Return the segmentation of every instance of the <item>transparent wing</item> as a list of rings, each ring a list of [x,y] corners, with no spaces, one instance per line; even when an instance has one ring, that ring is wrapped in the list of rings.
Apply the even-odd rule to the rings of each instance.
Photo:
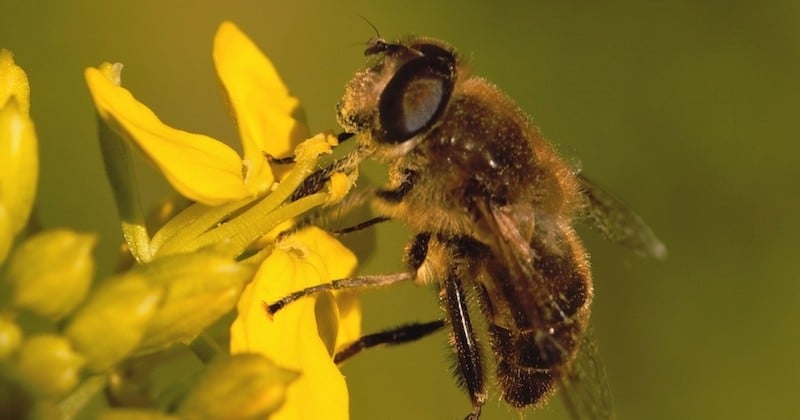
[[[578,352],[568,368],[567,372],[561,376],[561,388],[559,394],[568,412],[573,420],[603,420],[616,418],[611,394],[604,366],[599,356],[598,350],[590,326],[581,339]]]
[[[555,384],[573,420],[614,419],[614,413],[605,372],[592,337],[585,325],[586,320],[564,296],[576,284],[564,281],[575,275],[575,270],[571,265],[576,263],[560,253],[549,254],[548,249],[535,240],[531,244],[525,239],[534,226],[533,218],[526,220],[520,216],[528,213],[521,209],[510,212],[516,217],[510,217],[504,210],[484,203],[477,206],[489,223],[495,239],[492,249],[508,268],[508,279],[496,278],[495,281],[507,281],[514,292],[514,297],[506,294],[503,298],[511,313],[526,314],[532,326],[540,328],[542,342],[531,348],[528,354],[517,348],[512,348],[518,358],[537,357],[564,360],[564,364],[554,363],[551,367]],[[521,372],[517,380],[525,382],[527,387],[537,387],[535,376],[525,377]],[[504,383],[501,387],[506,392],[516,393],[520,383]],[[546,330],[547,326],[554,326],[559,332],[572,331],[566,335],[560,333],[547,335]],[[490,301],[494,300],[494,307],[499,308],[497,299],[489,296]],[[561,357],[552,357],[554,351],[561,351]],[[519,331],[517,339],[530,333]]]
[[[596,228],[608,239],[631,249],[638,254],[659,259],[665,258],[667,254],[666,247],[639,215],[630,210],[615,197],[581,174],[578,175],[582,192],[588,203],[585,215]]]

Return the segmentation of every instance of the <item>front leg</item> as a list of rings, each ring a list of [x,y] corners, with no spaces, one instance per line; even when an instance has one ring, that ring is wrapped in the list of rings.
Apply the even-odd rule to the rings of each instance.
[[[419,177],[418,172],[408,169],[404,169],[402,172],[402,179],[397,187],[391,190],[379,190],[376,194],[377,197],[389,203],[395,204],[401,202],[405,197],[413,188]]]

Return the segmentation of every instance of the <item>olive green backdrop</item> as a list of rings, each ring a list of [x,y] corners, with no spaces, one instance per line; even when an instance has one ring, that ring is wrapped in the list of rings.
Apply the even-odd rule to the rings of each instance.
[[[671,255],[665,262],[642,259],[587,233],[596,282],[595,331],[608,371],[619,419],[789,418],[797,415],[797,393],[800,388],[800,279],[798,275],[798,134],[800,130],[800,3],[795,1],[751,2],[673,2],[669,5],[643,5],[632,0],[600,6],[567,2],[449,2],[407,1],[379,7],[368,1],[332,2],[321,6],[311,1],[166,2],[46,1],[28,3],[5,1],[0,7],[0,46],[11,49],[32,83],[32,111],[40,138],[42,169],[37,208],[46,226],[69,226],[102,233],[101,270],[109,272],[120,236],[95,137],[95,119],[81,73],[85,67],[109,60],[124,62],[123,83],[171,125],[236,141],[235,131],[221,102],[210,57],[212,36],[221,19],[235,20],[270,56],[295,94],[304,101],[313,130],[336,128],[332,110],[348,77],[363,64],[362,45],[374,33],[357,15],[367,16],[388,38],[409,32],[447,39],[472,60],[475,71],[498,84],[521,104],[568,157],[637,210],[665,240]],[[469,403],[450,377],[446,337],[441,333],[422,342],[398,348],[370,350],[344,367],[350,386],[353,419],[450,419],[466,415]],[[423,288],[404,286],[364,294],[364,325],[367,332],[413,320],[428,320],[437,316],[436,295]],[[378,245],[364,266],[365,273],[398,271],[405,232],[389,223],[377,229]],[[168,189],[152,170],[141,175],[150,204],[169,193]],[[489,419],[516,418],[518,414],[496,403],[495,392],[484,416]],[[561,403],[528,414],[530,418],[563,418]]]

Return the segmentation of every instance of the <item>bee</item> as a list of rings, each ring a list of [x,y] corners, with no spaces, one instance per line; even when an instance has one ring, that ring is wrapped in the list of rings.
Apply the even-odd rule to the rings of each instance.
[[[337,106],[337,119],[347,136],[357,135],[358,145],[348,155],[311,175],[295,194],[295,199],[319,190],[330,174],[337,171],[352,172],[364,158],[376,159],[388,167],[389,180],[369,199],[380,216],[347,231],[390,219],[402,221],[414,235],[405,250],[406,272],[353,277],[306,289],[265,305],[271,315],[294,300],[323,290],[383,286],[402,281],[437,284],[444,319],[409,325],[366,336],[336,353],[337,363],[368,347],[411,341],[448,326],[455,356],[457,381],[464,387],[472,404],[467,419],[478,419],[487,397],[487,361],[471,319],[475,311],[485,318],[494,376],[504,402],[519,408],[544,404],[558,387],[581,387],[575,371],[595,381],[604,379],[598,361],[581,359],[591,350],[586,338],[593,290],[588,256],[573,227],[576,217],[587,216],[606,236],[647,254],[662,256],[666,248],[640,218],[571,167],[510,98],[485,79],[472,75],[454,48],[442,41],[421,37],[409,37],[393,43],[378,37],[370,41],[364,51],[370,62],[348,82],[342,99]],[[606,397],[586,397],[567,395],[573,417],[610,417],[610,403]],[[469,300],[478,300],[477,309],[468,307]]]

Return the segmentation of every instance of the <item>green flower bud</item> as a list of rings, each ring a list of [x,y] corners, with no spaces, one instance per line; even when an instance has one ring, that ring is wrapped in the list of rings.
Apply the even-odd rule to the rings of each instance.
[[[280,368],[262,355],[241,353],[228,357],[220,358],[211,363],[194,388],[179,407],[178,414],[187,419],[263,419],[280,407],[285,399],[287,385],[298,377],[298,373]]]
[[[96,371],[103,371],[129,355],[139,344],[149,322],[155,314],[163,295],[163,288],[153,285],[139,273],[132,272],[121,276],[109,279],[92,293],[84,304],[70,321],[65,330],[65,335],[72,341],[74,345],[87,359],[87,367]]]
[[[210,250],[203,250],[191,253],[171,255],[155,260],[151,263],[141,267],[140,272],[152,283],[166,288],[165,298],[156,315],[150,323],[140,346],[140,353],[155,351],[177,342],[188,343],[213,322],[234,308],[245,285],[252,277],[253,267],[235,262],[233,259]]]
[[[27,308],[43,316],[57,320],[70,313],[84,298],[90,285],[94,269],[94,263],[91,252],[96,240],[94,235],[80,234],[67,230],[51,230],[39,233],[29,238],[14,251],[8,263],[8,279],[13,288],[12,301],[15,306]]]
[[[22,332],[19,326],[14,322],[4,316],[0,316],[0,360],[5,359],[15,351],[19,346],[22,339]]]
[[[17,375],[20,381],[34,394],[40,397],[46,397],[56,398],[64,395],[78,384],[81,370],[84,364],[84,359],[72,349],[68,340],[61,336],[49,334],[31,336],[23,342],[18,353],[15,365]]]
[[[34,200],[38,174],[38,143],[33,124],[29,116],[29,87],[27,77],[24,71],[14,63],[11,53],[6,50],[0,50],[0,201],[6,208],[13,234],[18,233],[26,225]]]

